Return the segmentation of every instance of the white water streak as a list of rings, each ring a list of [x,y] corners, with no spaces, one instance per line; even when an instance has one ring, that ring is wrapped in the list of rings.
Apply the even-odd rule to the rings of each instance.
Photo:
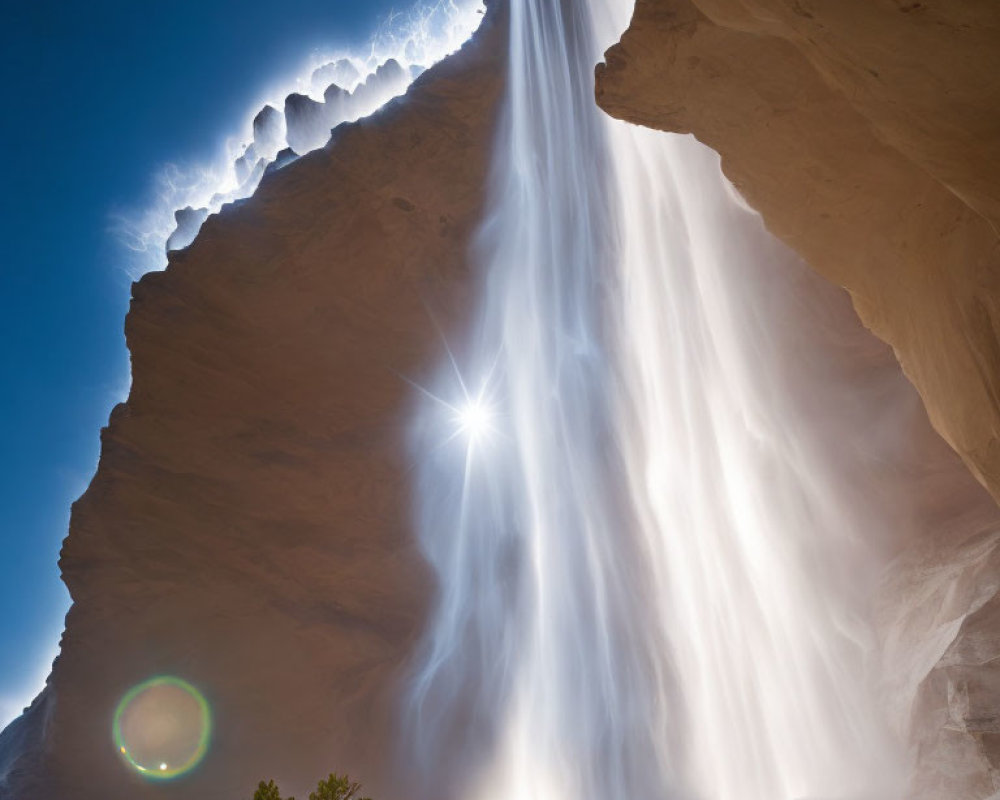
[[[477,329],[467,355],[448,364],[431,392],[453,407],[473,396],[491,404],[492,437],[457,437],[449,406],[429,401],[416,423],[422,544],[440,579],[441,595],[413,692],[409,730],[426,783],[415,795],[491,800],[580,800],[615,797],[792,800],[803,798],[893,798],[901,780],[897,749],[885,726],[866,663],[873,642],[864,618],[868,580],[862,543],[876,525],[838,484],[839,463],[820,447],[808,409],[788,396],[782,361],[788,334],[762,281],[769,261],[786,257],[726,184],[715,155],[692,140],[628,128],[601,115],[592,99],[592,66],[628,20],[628,0],[591,0],[590,5],[550,0],[512,0],[509,91],[494,160],[492,194],[477,253],[486,275]]]

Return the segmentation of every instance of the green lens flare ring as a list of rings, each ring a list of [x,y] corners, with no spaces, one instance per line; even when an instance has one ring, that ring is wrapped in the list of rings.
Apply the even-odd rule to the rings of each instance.
[[[206,754],[211,736],[211,715],[208,703],[199,690],[184,680],[171,676],[156,676],[136,685],[123,696],[115,711],[113,723],[113,740],[118,753],[129,766],[145,778],[158,781],[164,781],[179,777],[196,767]],[[133,753],[126,730],[130,712],[154,691],[163,689],[180,691],[184,700],[195,702],[196,728],[190,735],[194,745],[177,764],[158,758],[149,759],[149,754],[141,755]],[[153,719],[151,725],[161,724],[159,720]]]

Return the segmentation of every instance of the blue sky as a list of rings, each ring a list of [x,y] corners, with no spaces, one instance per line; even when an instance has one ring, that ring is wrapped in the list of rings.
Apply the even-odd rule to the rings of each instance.
[[[364,42],[391,8],[407,8],[410,3],[379,0],[287,0],[277,3],[183,0],[167,4],[116,0],[73,2],[38,0],[9,7],[0,30],[0,66],[4,88],[0,151],[3,163],[0,187],[0,442],[0,726],[39,684],[55,648],[69,599],[58,577],[57,556],[67,526],[70,503],[86,488],[97,461],[100,428],[127,386],[128,368],[122,330],[129,294],[126,252],[112,232],[112,215],[147,205],[156,174],[166,163],[210,161],[264,88],[296,70],[314,49]]]

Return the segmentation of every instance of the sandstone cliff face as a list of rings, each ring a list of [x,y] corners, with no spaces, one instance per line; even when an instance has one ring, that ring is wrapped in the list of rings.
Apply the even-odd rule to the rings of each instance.
[[[339,128],[329,145],[266,177],[255,196],[209,219],[189,249],[171,254],[169,267],[136,283],[126,329],[133,367],[133,388],[103,433],[100,466],[91,486],[75,506],[60,565],[73,599],[58,660],[42,702],[3,737],[7,755],[20,746],[0,796],[20,800],[249,797],[258,779],[271,776],[299,795],[332,769],[349,770],[379,797],[393,749],[391,700],[433,589],[410,532],[405,430],[411,391],[402,376],[418,379],[439,361],[442,344],[432,318],[447,331],[461,322],[472,287],[466,247],[479,215],[507,46],[503,20],[494,9],[473,42],[419,79],[407,94],[367,120]],[[131,774],[114,752],[109,730],[116,703],[129,688],[154,674],[180,675],[206,692],[216,722],[209,758],[184,781],[152,785]]]
[[[819,273],[848,289],[862,321],[890,345],[924,400],[933,423],[995,497],[1000,499],[1000,238],[1000,6],[979,2],[938,3],[885,0],[638,0],[630,28],[597,69],[597,101],[612,116],[666,131],[692,133],[722,155],[723,170],[772,231],[798,251]],[[914,798],[985,798],[1000,790],[1000,641],[996,611],[1000,581],[995,523],[987,517],[969,528],[940,516],[932,534],[907,545],[886,577],[883,610],[886,674],[897,681],[891,700],[912,732],[918,766]],[[956,511],[967,501],[955,486],[950,502]]]
[[[403,99],[370,119],[339,129],[331,145],[267,176],[255,196],[209,219],[190,249],[172,254],[170,268],[136,283],[127,329],[135,385],[105,431],[99,472],[75,508],[61,566],[75,603],[49,687],[27,716],[0,736],[0,797],[14,800],[239,799],[266,775],[297,794],[331,768],[348,769],[384,800],[407,795],[392,784],[394,700],[433,589],[412,537],[405,438],[410,389],[400,376],[418,379],[440,361],[438,330],[461,330],[475,291],[467,245],[480,216],[506,43],[498,9],[464,52],[425,74]],[[951,113],[913,127],[947,80],[946,63],[975,51],[934,42],[935,14],[915,2],[893,13],[931,26],[920,44],[935,56],[921,82],[910,82],[894,48],[875,46],[888,25],[866,18],[874,43],[863,70],[854,49],[868,41],[848,27],[861,3],[795,4],[802,14],[736,0],[640,0],[635,25],[600,76],[600,101],[617,114],[664,129],[692,130],[723,153],[726,170],[771,226],[831,279],[849,287],[866,321],[894,345],[941,429],[997,493],[993,349],[995,236],[985,218],[995,214],[988,113],[969,99],[989,82],[968,83],[970,95],[950,96]],[[903,416],[908,438],[892,463],[869,465],[880,493],[907,510],[897,522],[921,535],[903,543],[883,590],[882,623],[890,698],[905,719],[915,701],[921,799],[978,800],[1000,789],[996,674],[1000,528],[995,507],[935,436],[885,348],[872,341],[828,284],[788,271],[790,305],[808,309],[816,336],[838,342],[844,377],[872,386],[873,437],[879,412]],[[128,687],[161,672],[181,675],[206,691],[216,725],[209,759],[183,781],[152,786],[128,772],[113,750],[109,729],[114,706]],[[976,136],[983,169],[970,169],[960,155]],[[981,25],[989,10],[970,3],[960,8],[968,25]],[[868,65],[886,82],[869,85]]]
[[[1000,498],[1000,305],[1000,212],[1000,15],[1000,6],[976,1],[940,4],[877,0],[639,0],[631,27],[597,71],[598,103],[614,116],[669,131],[691,132],[722,155],[724,171],[770,227],[830,280],[847,287],[864,322],[895,349],[903,367],[924,398],[934,424],[993,493]]]

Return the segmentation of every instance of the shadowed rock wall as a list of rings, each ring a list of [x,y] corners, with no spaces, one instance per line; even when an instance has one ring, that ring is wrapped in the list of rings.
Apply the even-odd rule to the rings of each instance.
[[[42,701],[3,735],[9,772],[0,796],[13,800],[93,800],[111,798],[248,799],[258,779],[271,776],[300,797],[331,769],[348,770],[378,797],[390,781],[394,693],[431,596],[432,584],[410,532],[405,430],[412,390],[402,377],[417,379],[438,363],[443,347],[432,316],[445,332],[460,324],[474,286],[466,256],[470,235],[479,219],[506,53],[505,24],[495,9],[470,45],[417,80],[406,96],[358,124],[339,127],[329,145],[266,177],[254,196],[209,219],[189,249],[171,254],[169,268],[136,282],[126,328],[134,380],[128,401],[115,409],[103,434],[100,466],[88,490],[75,504],[60,564],[73,601],[60,654]],[[209,756],[184,780],[152,786],[128,771],[114,750],[110,729],[115,705],[130,687],[156,674],[175,674],[201,688],[211,705],[215,726]]]
[[[366,121],[340,128],[331,144],[266,177],[255,196],[209,219],[191,248],[171,255],[170,268],[136,283],[127,329],[135,385],[104,433],[101,463],[92,485],[75,506],[61,566],[75,603],[49,687],[24,718],[0,734],[1,797],[22,800],[185,798],[238,800],[266,775],[298,795],[330,769],[348,769],[382,800],[406,796],[389,775],[395,694],[432,593],[431,581],[411,535],[405,439],[410,387],[442,354],[432,316],[445,331],[461,331],[476,288],[466,252],[481,209],[506,46],[502,19],[495,19],[459,54],[425,74],[404,98]],[[614,114],[663,129],[693,131],[722,153],[726,170],[773,229],[833,281],[848,287],[865,321],[894,346],[941,430],[996,494],[994,326],[996,246],[991,112],[962,93],[929,123],[914,126],[947,83],[949,59],[969,82],[967,61],[986,58],[979,34],[993,11],[986,4],[956,3],[965,21],[939,24],[943,15],[922,4],[708,0],[640,0],[635,24],[600,75],[599,98]],[[844,375],[871,387],[872,414],[902,415],[908,443],[891,464],[867,465],[880,480],[871,489],[899,502],[899,528],[913,531],[887,576],[880,609],[890,698],[906,725],[915,702],[920,799],[981,800],[997,790],[999,682],[991,665],[1000,653],[996,623],[1000,574],[996,508],[935,436],[887,351],[864,333],[835,291],[817,279],[795,278],[794,294],[827,340],[843,336]],[[162,672],[182,676],[204,689],[216,718],[212,750],[201,768],[180,782],[151,786],[129,773],[113,750],[109,727],[116,702],[130,686]],[[890,23],[864,15],[890,13],[921,28],[927,64],[904,94],[914,43],[876,46]],[[935,25],[958,37],[961,47],[934,41]],[[970,169],[962,149],[975,147],[981,169]],[[853,13],[874,33],[851,31]],[[991,91],[982,79],[969,92]]]

